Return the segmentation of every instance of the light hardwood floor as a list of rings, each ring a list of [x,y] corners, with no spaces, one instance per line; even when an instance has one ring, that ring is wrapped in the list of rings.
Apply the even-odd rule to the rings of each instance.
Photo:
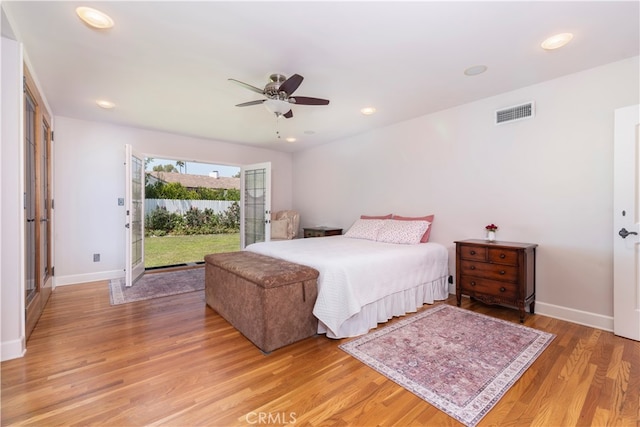
[[[316,336],[265,355],[205,304],[203,294],[198,292],[111,307],[107,281],[88,284],[60,287],[53,294],[28,343],[26,357],[2,363],[2,425],[129,426],[154,425],[193,426],[271,425],[416,426],[456,426],[458,422],[338,349],[340,341]],[[494,425],[507,426],[640,425],[640,343],[614,336],[607,332],[538,315],[527,315],[525,325],[558,334],[555,340],[479,424],[483,426]],[[499,307],[490,307],[464,298],[463,307],[518,323],[518,311]],[[455,305],[454,296],[444,303]]]

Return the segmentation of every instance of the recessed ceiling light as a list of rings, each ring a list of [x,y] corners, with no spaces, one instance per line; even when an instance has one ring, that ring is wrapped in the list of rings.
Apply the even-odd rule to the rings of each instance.
[[[372,107],[365,107],[360,110],[362,114],[367,115],[371,115],[375,113],[376,112],[376,108]]]
[[[110,28],[114,26],[114,22],[111,17],[104,13],[98,10],[92,8],[86,7],[78,7],[76,10],[77,15],[88,25],[94,28],[99,29],[106,29]]]
[[[573,37],[573,33],[562,33],[550,37],[545,40],[541,43],[541,47],[546,50],[551,50],[559,48],[565,45],[571,41]]]
[[[487,70],[487,66],[483,65],[478,65],[467,68],[464,72],[464,74],[468,76],[473,76],[478,75],[483,73]]]
[[[296,138],[294,137],[289,137],[285,139],[287,140],[285,141],[292,143],[296,141]]]
[[[107,109],[111,109],[115,107],[115,104],[109,101],[105,100],[98,100],[97,99],[96,104],[102,108]]]

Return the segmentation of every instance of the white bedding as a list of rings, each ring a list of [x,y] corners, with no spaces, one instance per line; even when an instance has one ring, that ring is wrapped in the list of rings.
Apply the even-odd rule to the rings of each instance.
[[[246,247],[247,250],[309,266],[319,270],[318,295],[313,314],[320,320],[319,332],[326,332],[331,339],[364,334],[378,322],[387,320],[393,316],[412,311],[426,302],[433,303],[433,299],[446,299],[448,295],[448,252],[443,245],[432,242],[412,245],[393,244],[338,236],[254,243]],[[393,312],[380,314],[380,309]],[[362,323],[357,316],[363,316]]]

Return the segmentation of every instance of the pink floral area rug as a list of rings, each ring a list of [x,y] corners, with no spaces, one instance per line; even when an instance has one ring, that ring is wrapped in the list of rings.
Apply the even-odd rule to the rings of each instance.
[[[440,305],[340,345],[341,349],[467,426],[474,426],[483,418],[547,347],[554,338],[552,334],[448,305]]]

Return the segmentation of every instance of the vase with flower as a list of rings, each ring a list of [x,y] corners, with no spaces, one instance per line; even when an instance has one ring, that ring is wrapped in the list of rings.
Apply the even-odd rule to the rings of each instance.
[[[485,227],[487,235],[487,240],[490,242],[494,242],[496,239],[496,231],[498,228],[498,226],[492,223]]]

